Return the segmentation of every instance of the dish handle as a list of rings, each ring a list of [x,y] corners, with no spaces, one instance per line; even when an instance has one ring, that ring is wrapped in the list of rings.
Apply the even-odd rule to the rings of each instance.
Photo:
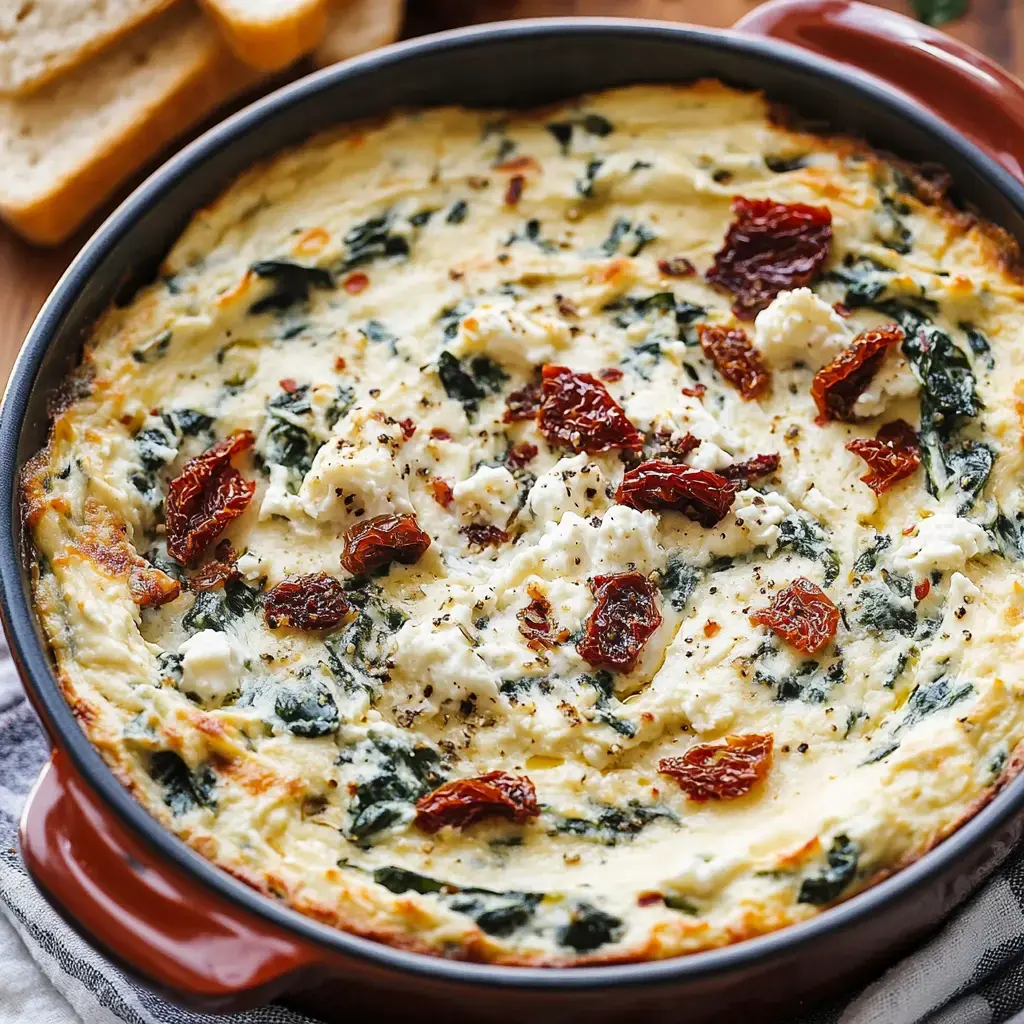
[[[259,1005],[274,997],[317,964],[315,951],[246,913],[170,866],[116,821],[58,748],[36,782],[22,816],[20,838],[23,862],[53,908],[79,933],[121,967],[175,1002],[210,1011],[236,1011]]]
[[[1024,181],[1024,84],[991,59],[949,35],[895,12],[852,0],[771,0],[745,15],[733,27],[739,31],[779,39],[872,74],[902,92],[954,128],[1020,180]]]

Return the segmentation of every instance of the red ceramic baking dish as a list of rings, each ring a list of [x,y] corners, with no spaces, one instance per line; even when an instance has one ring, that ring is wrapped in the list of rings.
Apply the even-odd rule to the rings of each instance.
[[[31,796],[22,825],[22,855],[35,881],[73,927],[142,982],[180,1003],[216,1012],[236,1011],[278,996],[329,1021],[398,1012],[458,1019],[602,1020],[685,1008],[688,1021],[780,1018],[884,966],[933,928],[1007,856],[1024,827],[1024,778],[1019,777],[945,842],[904,871],[808,922],[730,947],[658,962],[557,970],[496,967],[419,956],[355,937],[305,918],[229,877],[161,828],[116,780],[79,727],[56,686],[45,642],[30,604],[17,484],[19,468],[45,441],[48,399],[78,357],[81,341],[102,309],[147,279],[195,210],[213,198],[247,165],[328,126],[400,107],[455,103],[483,106],[528,105],[631,82],[683,82],[707,75],[757,89],[807,115],[914,161],[940,163],[952,174],[958,198],[1024,240],[1024,85],[969,48],[906,18],[847,0],[778,0],[758,8],[731,31],[624,20],[559,19],[490,25],[413,40],[319,73],[268,96],[204,135],[152,176],[106,221],[65,274],[32,327],[8,385],[0,421],[0,568],[4,625],[28,692],[51,738],[54,751]]]

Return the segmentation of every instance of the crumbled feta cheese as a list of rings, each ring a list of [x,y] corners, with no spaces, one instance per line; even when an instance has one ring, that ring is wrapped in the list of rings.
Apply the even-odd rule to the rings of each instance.
[[[401,475],[401,467],[385,444],[362,445],[339,442],[330,442],[321,447],[299,490],[298,499],[303,510],[312,518],[322,521],[335,521],[359,518],[367,518],[386,513],[412,511],[407,482]]]
[[[605,481],[598,464],[589,461],[589,457],[585,452],[576,455],[560,459],[552,468],[539,476],[530,491],[527,504],[529,510],[538,522],[545,524],[559,521],[564,513],[571,511],[581,515],[591,514],[597,501],[603,504]]]
[[[881,415],[891,402],[914,397],[918,393],[919,383],[904,355],[893,347],[887,354],[878,372],[855,402],[852,414],[857,418],[869,418]]]
[[[753,344],[771,366],[785,367],[801,361],[816,370],[830,362],[851,341],[851,336],[843,320],[830,305],[819,298],[808,288],[800,288],[781,292],[769,306],[756,316]]]
[[[236,646],[227,634],[218,630],[204,629],[185,640],[180,646],[178,652],[182,657],[182,676],[178,686],[181,691],[196,696],[204,706],[218,706],[239,688],[239,678],[243,667],[242,658]]]
[[[501,364],[531,369],[535,366],[551,361],[559,350],[567,345],[571,338],[568,327],[563,321],[536,314],[527,315],[515,307],[483,303],[462,319],[450,350],[458,357],[486,354]]]
[[[755,546],[766,546],[769,555],[774,553],[780,534],[780,524],[796,511],[793,505],[782,495],[775,492],[762,493],[752,488],[747,488],[737,494],[731,513],[739,522]]]
[[[247,551],[236,560],[236,568],[243,578],[251,582],[270,575],[273,570],[273,561],[251,551]]]
[[[275,515],[286,517],[294,523],[301,532],[311,532],[302,528],[305,517],[303,506],[298,496],[290,492],[291,473],[287,467],[277,464],[270,464],[268,468],[270,477],[268,485],[260,505],[259,520],[264,521]]]
[[[481,517],[492,523],[504,525],[518,506],[518,486],[513,475],[504,467],[481,466],[471,477],[456,484],[453,489],[453,497],[465,519]]]
[[[984,529],[974,522],[946,511],[941,511],[932,516],[917,522],[913,533],[904,537],[894,554],[893,563],[896,570],[903,572],[911,571],[920,576],[926,575],[933,570],[947,571],[962,568],[968,560],[989,549],[988,540]]]
[[[712,441],[702,440],[700,446],[690,453],[687,457],[688,464],[695,468],[716,471],[731,465],[734,461],[731,455]]]

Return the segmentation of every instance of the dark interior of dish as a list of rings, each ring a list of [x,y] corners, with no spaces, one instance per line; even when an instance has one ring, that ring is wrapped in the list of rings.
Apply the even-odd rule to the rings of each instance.
[[[381,115],[392,109],[452,104],[486,107],[525,107],[614,86],[643,82],[668,83],[713,76],[738,87],[756,88],[814,121],[859,136],[910,161],[942,164],[953,176],[955,200],[972,206],[1024,242],[1024,187],[927,114],[870,81],[778,43],[703,30],[635,23],[551,21],[471,30],[413,42],[301,81],[233,117],[176,158],[127,201],[72,267],[32,332],[9,387],[0,432],[4,469],[0,477],[0,567],[4,580],[4,612],[8,630],[48,726],[83,772],[136,827],[161,832],[119,786],[90,747],[46,670],[44,638],[30,609],[16,483],[17,469],[46,443],[48,401],[76,361],[91,324],[112,299],[126,301],[154,270],[195,210],[214,198],[244,168],[315,132],[350,120]],[[559,994],[576,1003],[555,1005],[560,1019],[593,1021],[657,997],[688,1008],[687,1020],[736,1019],[742,1007],[787,1006],[892,957],[930,927],[992,867],[1024,818],[1024,780],[1018,779],[994,804],[926,860],[935,866],[905,873],[813,922],[746,944],[682,960],[565,972],[519,972],[520,983],[498,969],[411,957],[327,931],[253,894],[234,898],[354,960],[401,969],[394,992],[409,987],[465,1003],[471,991],[515,1017],[539,1016],[539,1003],[528,1009],[517,997]],[[224,891],[230,884],[210,881],[216,870],[169,837],[148,837],[165,852],[177,843],[176,859]]]

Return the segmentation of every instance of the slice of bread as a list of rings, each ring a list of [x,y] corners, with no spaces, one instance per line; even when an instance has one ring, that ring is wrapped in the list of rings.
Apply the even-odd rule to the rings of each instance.
[[[76,66],[121,37],[137,25],[171,5],[176,0],[5,0],[0,0],[0,94],[22,94],[38,88],[56,76]]]
[[[313,51],[313,59],[318,68],[330,65],[395,41],[400,34],[404,10],[404,0],[334,0],[330,12],[327,32],[322,43]]]
[[[285,67],[313,49],[321,40],[326,29],[328,0],[202,0],[206,9],[216,22],[230,46],[243,61],[259,70],[270,71]]]
[[[117,184],[160,151],[169,141],[258,77],[234,57],[209,21],[187,1],[139,28],[119,45],[28,96],[0,100],[0,214],[30,240],[49,245],[63,240],[113,191]]]

